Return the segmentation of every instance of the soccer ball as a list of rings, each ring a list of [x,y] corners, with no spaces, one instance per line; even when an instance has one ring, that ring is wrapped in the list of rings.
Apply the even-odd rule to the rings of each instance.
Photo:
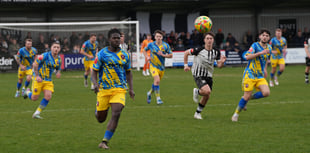
[[[212,22],[210,18],[206,16],[200,16],[196,18],[195,21],[195,28],[198,32],[203,33],[205,33],[211,31],[212,26]]]

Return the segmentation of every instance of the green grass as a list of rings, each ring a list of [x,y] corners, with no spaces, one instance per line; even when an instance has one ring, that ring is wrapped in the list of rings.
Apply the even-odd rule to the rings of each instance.
[[[163,106],[156,106],[154,99],[150,105],[146,103],[146,93],[152,85],[152,77],[143,77],[141,72],[134,72],[134,87],[136,95],[136,100],[127,99],[126,107],[122,113],[117,130],[109,144],[110,149],[104,152],[127,153],[147,153],[151,152],[158,153],[216,153],[247,152],[256,153],[268,152],[275,153],[301,153],[310,152],[310,117],[309,86],[304,84],[304,66],[288,66],[280,79],[280,86],[272,87],[270,97],[248,102],[248,111],[242,112],[237,123],[233,123],[230,119],[243,93],[241,89],[241,83],[243,68],[229,67],[215,70],[213,91],[210,100],[203,112],[203,120],[196,120],[192,118],[197,106],[192,100],[192,90],[195,85],[190,72],[185,73],[182,69],[167,69],[161,84],[161,97],[164,102]],[[62,72],[62,79],[54,79],[55,92],[48,106],[42,113],[43,120],[35,120],[30,117],[39,104],[41,99],[35,102],[21,98],[14,98],[17,78],[16,73],[0,73],[0,79],[1,86],[0,91],[0,153],[32,153],[39,152],[62,153],[88,153],[103,152],[97,146],[103,137],[107,123],[99,124],[94,117],[96,98],[95,94],[83,85],[82,70],[73,72]]]

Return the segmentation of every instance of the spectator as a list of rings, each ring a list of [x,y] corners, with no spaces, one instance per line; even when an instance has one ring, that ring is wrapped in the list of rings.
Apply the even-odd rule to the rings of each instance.
[[[307,27],[304,27],[304,33],[303,31],[302,35],[305,39],[306,40],[309,38],[310,34]]]
[[[90,37],[89,32],[85,32],[85,34],[83,38],[82,37],[84,43],[86,41],[89,40]]]
[[[66,54],[70,53],[69,42],[68,38],[65,37],[61,48],[61,53]]]
[[[223,48],[225,51],[233,51],[234,50],[232,46],[232,44],[231,46],[229,42],[225,42],[225,44]]]
[[[28,32],[27,35],[24,40],[28,39],[32,39],[31,32]]]
[[[239,54],[241,57],[243,52],[243,51],[240,46],[238,42],[236,41],[233,47],[233,50]]]
[[[192,41],[190,32],[187,32],[186,35],[185,41],[184,45],[186,49],[193,48],[194,47],[193,44],[193,39]]]
[[[245,48],[249,49],[251,45],[254,41],[253,40],[253,36],[250,30],[248,30],[244,36],[243,39],[243,43],[245,47]]]
[[[231,33],[228,33],[228,35],[226,39],[226,42],[229,42],[231,48],[232,46],[233,48],[234,43],[235,45],[236,40],[232,35]]]
[[[224,34],[222,33],[222,29],[218,29],[218,31],[215,36],[215,43],[217,48],[221,48],[220,47],[224,40]]]
[[[75,43],[75,45],[79,47],[80,48],[83,43],[84,43],[82,34],[81,33],[78,35],[78,39]]]
[[[191,38],[193,41],[193,45],[194,47],[198,47],[202,46],[203,42],[203,38],[202,34],[198,33],[197,29],[196,31],[195,29],[192,35],[191,34]]]
[[[49,45],[50,44],[46,43],[44,45],[44,52],[49,52],[50,50]]]
[[[185,43],[186,36],[185,32],[180,32],[180,34],[178,38],[179,40],[180,38],[183,42],[184,45]],[[177,43],[178,43],[178,42],[177,41]]]
[[[55,35],[53,34],[52,33],[49,39],[49,42],[47,43],[52,44],[55,40]]]
[[[293,38],[292,43],[293,41],[292,47],[303,47],[304,46],[304,42],[305,38],[302,36],[302,34],[301,30],[298,30],[297,35],[294,37]]]
[[[43,34],[39,34],[39,41],[36,46],[37,51],[38,49],[38,54],[42,54],[43,53],[45,48],[44,44],[46,43],[45,38]]]
[[[12,56],[16,55],[18,51],[20,48],[19,44],[18,44],[16,39],[12,38],[11,40],[12,42],[9,46],[8,51],[9,49],[9,54]]]
[[[106,46],[109,45],[107,43],[109,42],[107,40],[104,36],[104,34],[99,34],[98,37],[98,41],[97,39],[98,43],[98,49],[100,50]]]
[[[74,49],[73,48],[78,39],[78,35],[77,37],[76,32],[72,32],[72,33],[69,39],[70,39],[70,44],[69,42],[70,46],[70,49]]]
[[[0,37],[0,49],[2,53],[7,54],[8,54],[8,44],[3,37]]]
[[[173,45],[175,41],[175,36],[174,31],[171,31],[169,37],[168,35],[167,41],[170,47],[173,48]]]
[[[167,42],[167,35],[165,31],[161,31],[163,32],[163,41]],[[144,39],[143,38],[143,40],[144,40]]]
[[[185,51],[185,46],[184,48],[183,40],[182,39],[178,39],[177,43],[178,42],[176,45],[174,50],[177,51]]]
[[[58,41],[61,45],[62,43],[62,41],[59,35],[55,35],[53,42],[54,42]]]
[[[9,45],[13,42],[11,42],[11,37],[8,33],[5,38],[5,40]]]

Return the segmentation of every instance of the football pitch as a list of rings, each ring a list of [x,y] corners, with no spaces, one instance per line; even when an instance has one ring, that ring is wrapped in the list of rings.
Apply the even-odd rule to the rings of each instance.
[[[92,153],[99,152],[132,153],[228,153],[234,152],[255,153],[269,152],[274,153],[303,153],[310,152],[310,86],[304,83],[304,65],[288,65],[279,80],[280,85],[272,88],[270,97],[249,102],[247,111],[241,112],[238,123],[231,122],[231,117],[243,93],[241,89],[241,80],[244,67],[225,67],[221,69],[215,68],[213,89],[210,100],[202,113],[203,120],[195,120],[193,116],[197,106],[192,99],[192,91],[195,86],[191,72],[185,72],[181,69],[167,69],[160,86],[161,97],[165,104],[158,107],[153,97],[151,104],[146,104],[146,92],[150,89],[153,79],[149,76],[142,76],[142,72],[134,71],[134,90],[136,94],[135,101],[127,98],[126,106],[122,113],[117,130],[109,144],[110,150],[102,150],[97,147],[104,135],[108,120],[101,124],[96,121],[94,114],[96,102],[96,96],[90,89],[83,86],[83,71],[70,71],[62,72],[61,80],[54,77],[55,92],[48,106],[42,113],[43,120],[37,120],[30,118],[41,101],[42,97],[37,101],[24,100],[22,97],[14,98],[16,87],[17,73],[0,73],[1,86],[0,91],[0,153],[7,153],[72,153]]]

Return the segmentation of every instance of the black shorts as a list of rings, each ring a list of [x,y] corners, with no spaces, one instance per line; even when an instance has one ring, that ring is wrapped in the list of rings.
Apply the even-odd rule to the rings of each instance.
[[[310,66],[310,60],[307,56],[306,59],[306,66]]]
[[[194,79],[196,83],[196,84],[199,89],[206,85],[210,85],[209,86],[212,91],[213,80],[212,77],[194,77]]]

